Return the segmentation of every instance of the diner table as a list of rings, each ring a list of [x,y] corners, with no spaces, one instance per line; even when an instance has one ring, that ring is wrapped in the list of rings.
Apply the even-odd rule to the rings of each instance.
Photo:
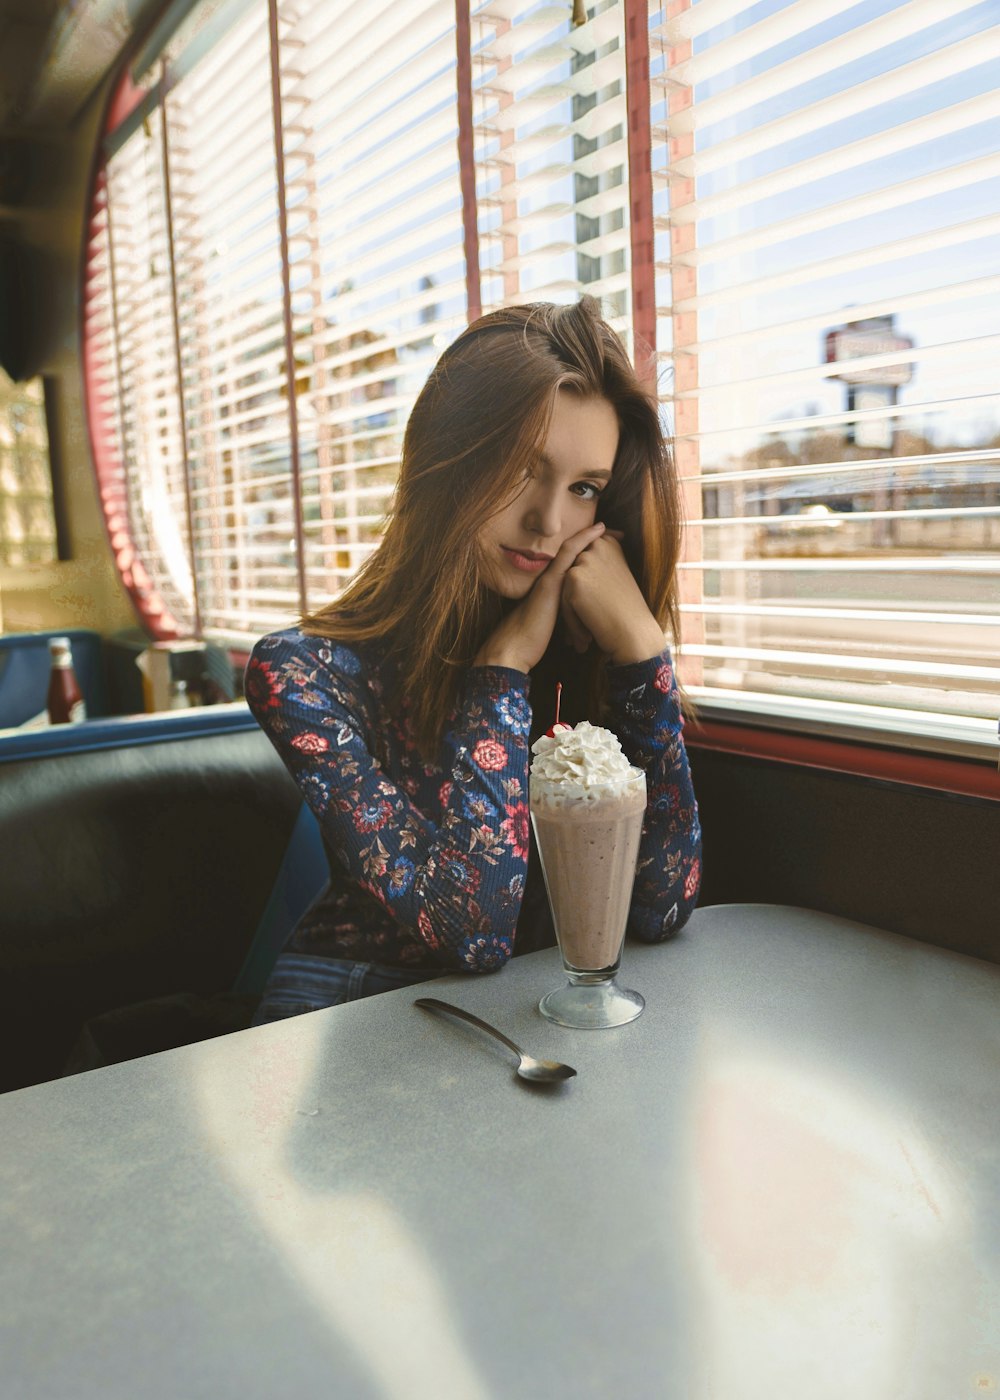
[[[645,995],[644,1015],[620,1029],[575,1032],[545,1021],[536,1002],[563,977],[555,949],[516,958],[499,974],[444,979],[8,1094],[0,1099],[0,1395],[16,1400],[313,1400],[647,1400],[959,1400],[1000,1390],[1000,967],[822,913],[763,904],[701,908],[672,943],[626,946],[621,981]],[[532,1086],[515,1077],[513,1057],[479,1031],[412,1006],[428,993],[481,1014],[534,1054],[571,1063],[579,1074],[558,1087]]]

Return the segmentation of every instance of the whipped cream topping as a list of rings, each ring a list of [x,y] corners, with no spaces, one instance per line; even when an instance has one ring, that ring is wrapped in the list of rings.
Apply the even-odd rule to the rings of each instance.
[[[559,724],[551,734],[542,736],[532,747],[534,758],[529,772],[533,788],[539,795],[598,799],[625,791],[644,778],[642,771],[633,767],[624,754],[618,739],[610,730],[582,721],[574,727]]]

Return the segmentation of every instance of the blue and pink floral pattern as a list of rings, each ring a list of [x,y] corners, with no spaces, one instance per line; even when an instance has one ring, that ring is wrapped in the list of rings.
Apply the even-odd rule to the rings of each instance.
[[[264,638],[255,646],[246,673],[245,698],[320,822],[332,872],[329,890],[300,922],[288,945],[295,953],[371,961],[408,970],[487,972],[503,965],[515,951],[528,874],[531,835],[527,804],[530,729],[529,678],[520,671],[472,667],[444,737],[440,764],[427,766],[418,754],[407,713],[391,713],[384,701],[385,681],[379,656],[289,629]],[[645,663],[611,670],[611,722],[629,759],[646,770],[649,798],[629,931],[645,941],[659,941],[675,934],[696,903],[700,873],[700,830],[681,731],[682,722],[668,654]]]

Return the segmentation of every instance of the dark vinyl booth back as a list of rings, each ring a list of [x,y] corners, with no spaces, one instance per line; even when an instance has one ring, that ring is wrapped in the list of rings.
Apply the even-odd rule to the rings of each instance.
[[[692,745],[689,751],[704,830],[704,870],[701,903],[770,902],[806,907],[843,916],[975,957],[1000,963],[1000,801],[957,795],[836,772],[732,754]]]
[[[105,1011],[174,992],[214,993],[231,987],[267,900],[300,805],[299,793],[265,736],[248,717],[245,729],[166,741],[64,752],[0,764],[0,1091],[57,1076],[84,1021]]]

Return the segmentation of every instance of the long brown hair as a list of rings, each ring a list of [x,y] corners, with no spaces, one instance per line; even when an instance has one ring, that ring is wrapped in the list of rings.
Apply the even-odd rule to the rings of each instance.
[[[477,536],[486,521],[515,497],[545,437],[558,390],[608,400],[619,419],[619,442],[611,480],[600,499],[599,518],[623,533],[623,550],[653,615],[676,636],[678,629],[675,571],[680,548],[680,494],[654,396],[640,383],[616,334],[602,318],[597,301],[585,296],[577,305],[532,304],[507,308],[475,320],[440,357],[417,399],[406,427],[399,477],[382,542],[337,600],[302,619],[303,631],[349,643],[381,642],[394,680],[389,703],[410,710],[415,737],[426,758],[434,757],[464,673],[508,606],[485,586]],[[590,649],[578,679],[589,697],[590,718],[599,720],[604,667]]]

